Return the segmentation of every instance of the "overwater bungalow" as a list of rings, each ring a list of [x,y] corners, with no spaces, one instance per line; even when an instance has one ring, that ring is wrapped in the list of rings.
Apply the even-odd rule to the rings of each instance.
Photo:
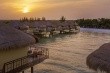
[[[20,26],[19,25],[19,30],[24,31],[22,32],[28,33],[29,27],[30,26],[24,24]]]
[[[17,73],[22,71],[24,73],[24,70],[31,67],[31,73],[33,73],[33,66],[41,62],[47,58],[48,58],[48,53],[47,49],[32,47],[30,48],[31,44],[32,45],[36,43],[35,38],[34,38],[31,36],[21,31],[10,26],[4,25],[0,25],[0,73]],[[30,49],[31,49],[31,48],[38,49],[40,49],[40,51],[38,51],[38,52],[38,54],[36,50],[36,53],[34,53],[28,54]],[[40,53],[39,53],[40,52],[42,52]]]
[[[70,33],[70,32],[76,32],[76,30],[79,30],[80,28],[77,29],[74,29],[78,27],[75,25],[75,22],[71,20],[68,20],[68,21],[59,22],[59,27],[61,32],[66,33],[67,32],[67,33]],[[77,32],[78,32],[78,31]]]
[[[99,73],[103,72],[101,73],[110,73],[110,43],[107,43],[103,45],[98,49],[92,53],[87,57],[87,62],[86,60],[87,65],[89,68],[99,72]]]
[[[13,26],[11,27],[14,27],[23,31],[30,34],[35,36],[36,35],[41,37],[45,37],[48,36],[46,37],[53,35],[61,33],[75,33],[79,32],[80,28],[79,28],[78,24],[77,24],[72,20],[61,21],[57,20],[44,20],[46,21],[42,20],[37,21],[37,20],[30,22],[31,21],[26,21],[22,22],[18,20],[13,20],[15,21],[10,21],[10,23],[9,24]]]

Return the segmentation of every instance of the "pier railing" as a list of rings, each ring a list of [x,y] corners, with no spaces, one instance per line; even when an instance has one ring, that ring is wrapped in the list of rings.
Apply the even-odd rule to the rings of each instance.
[[[38,51],[41,53],[36,54],[38,53],[34,54],[28,55],[24,57],[14,60],[11,61],[4,64],[3,68],[1,72],[2,73],[17,73],[25,70],[26,69],[31,67],[43,61],[48,58],[49,58],[49,52],[47,48],[40,48],[41,51]]]

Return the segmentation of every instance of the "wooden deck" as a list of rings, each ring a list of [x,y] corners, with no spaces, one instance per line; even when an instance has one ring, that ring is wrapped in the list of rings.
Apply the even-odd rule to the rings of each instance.
[[[47,48],[43,49],[45,48],[41,48],[41,54],[32,54],[18,59],[5,63],[2,70],[0,70],[0,73],[18,73],[23,71],[31,67],[33,67],[33,66],[42,62],[46,59],[49,58],[49,52]]]

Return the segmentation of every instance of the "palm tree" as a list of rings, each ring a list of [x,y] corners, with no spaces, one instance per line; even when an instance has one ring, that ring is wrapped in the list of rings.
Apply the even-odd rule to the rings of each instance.
[[[37,18],[37,21],[40,21],[41,19],[42,18]]]
[[[42,20],[45,21],[47,19],[44,17],[42,17]]]
[[[64,22],[66,19],[63,15],[60,20],[62,22]]]

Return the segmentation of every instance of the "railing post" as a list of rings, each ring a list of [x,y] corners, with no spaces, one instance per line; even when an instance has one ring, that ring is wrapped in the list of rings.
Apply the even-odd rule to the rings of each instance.
[[[47,49],[48,55],[48,59],[49,57],[49,49]]]
[[[2,72],[5,73],[5,65],[4,63],[3,70]]]
[[[22,57],[21,59],[21,67],[22,65]]]
[[[14,60],[13,62],[13,71],[14,69]]]

